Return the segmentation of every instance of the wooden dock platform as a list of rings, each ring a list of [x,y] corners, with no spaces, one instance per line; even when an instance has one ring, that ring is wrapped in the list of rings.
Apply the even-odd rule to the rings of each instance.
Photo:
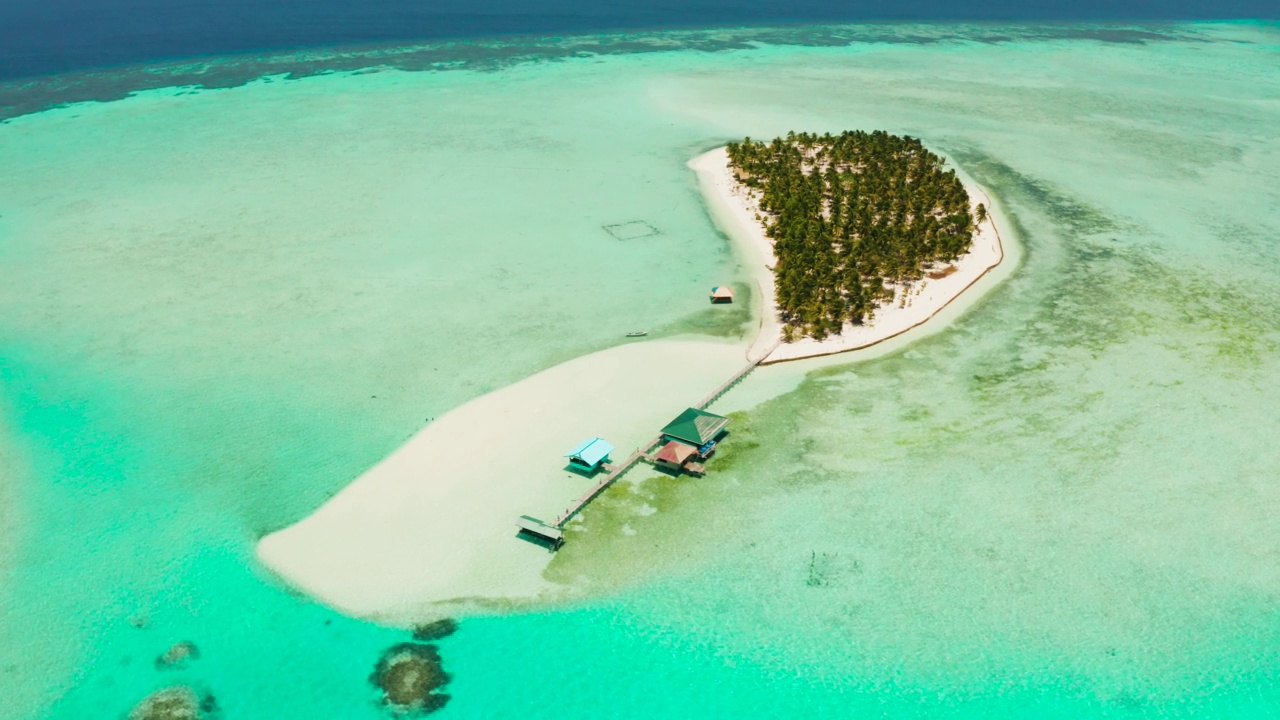
[[[521,533],[526,533],[549,545],[552,550],[558,549],[564,542],[563,532],[560,528],[552,527],[533,517],[525,515],[519,518],[516,523]]]
[[[652,449],[662,441],[662,435],[657,435],[646,443],[637,448],[635,452],[619,464],[603,464],[606,474],[546,527],[561,531],[566,524],[597,496],[642,460],[653,462]],[[749,362],[694,406],[697,410],[703,410],[721,397],[730,389],[757,368],[762,360],[768,356],[778,345],[762,354],[761,358]],[[704,471],[705,467],[699,466],[697,470]],[[564,542],[559,537],[558,542]]]

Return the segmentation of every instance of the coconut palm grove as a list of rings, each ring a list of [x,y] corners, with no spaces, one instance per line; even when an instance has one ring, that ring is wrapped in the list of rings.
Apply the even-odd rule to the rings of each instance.
[[[820,339],[839,332],[845,323],[861,324],[869,320],[877,307],[895,298],[895,288],[920,279],[936,265],[953,261],[969,249],[976,226],[967,191],[953,170],[915,138],[883,132],[846,131],[839,135],[795,133],[766,142],[749,139],[727,145],[736,179],[756,192],[768,236],[774,241],[777,301],[786,339],[809,337]],[[985,207],[977,206],[978,222],[985,214]]]

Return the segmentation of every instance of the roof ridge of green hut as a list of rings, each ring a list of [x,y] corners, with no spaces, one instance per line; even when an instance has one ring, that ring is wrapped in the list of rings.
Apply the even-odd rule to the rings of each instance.
[[[702,446],[718,437],[730,421],[727,417],[696,408],[689,407],[664,427],[661,432],[665,436],[690,443],[696,446]]]

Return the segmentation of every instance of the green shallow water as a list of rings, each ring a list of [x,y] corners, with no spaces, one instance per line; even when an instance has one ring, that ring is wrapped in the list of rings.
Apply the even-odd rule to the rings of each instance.
[[[864,127],[917,134],[994,192],[1024,249],[1017,272],[946,331],[879,359],[816,368],[796,389],[742,414],[718,464],[703,482],[619,485],[594,507],[550,572],[595,582],[606,595],[571,607],[467,620],[442,646],[453,698],[440,717],[792,717],[1265,717],[1280,714],[1280,549],[1276,377],[1280,376],[1280,78],[1274,74],[1280,38],[1273,26],[1222,25],[1050,37],[1015,29],[883,30],[853,41],[828,27],[779,37],[649,36],[614,54],[497,51],[456,71],[340,73],[217,90],[157,89],[115,103],[73,105],[13,119],[0,127],[0,390],[4,609],[0,622],[0,717],[117,717],[154,686],[189,681],[213,691],[227,717],[382,717],[365,682],[379,651],[406,634],[343,618],[275,586],[252,562],[253,539],[302,516],[435,415],[542,368],[615,342],[625,330],[738,332],[744,317],[707,312],[703,287],[744,276],[705,214],[685,160],[731,137]],[[156,671],[153,657],[184,638],[203,651],[187,671]],[[603,226],[646,222],[656,234],[620,241]]]

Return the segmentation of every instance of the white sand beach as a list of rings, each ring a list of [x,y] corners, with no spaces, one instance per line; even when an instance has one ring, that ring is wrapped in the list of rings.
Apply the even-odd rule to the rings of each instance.
[[[970,251],[955,262],[944,278],[922,280],[910,287],[900,288],[896,302],[878,308],[870,322],[857,326],[847,323],[840,334],[820,341],[808,338],[780,345],[768,352],[781,338],[781,326],[777,319],[772,268],[776,262],[772,243],[756,216],[759,211],[758,200],[750,190],[734,180],[726,148],[722,147],[699,156],[688,164],[695,171],[715,221],[736,243],[754,279],[762,305],[760,331],[751,346],[752,358],[767,352],[762,365],[847,352],[869,347],[898,336],[924,324],[973,286],[1004,259],[1003,243],[991,214],[980,226]],[[994,208],[990,198],[976,183],[965,182],[973,206],[982,203],[989,209]]]
[[[594,482],[566,470],[563,455],[584,438],[599,435],[617,446],[613,459],[622,460],[689,404],[696,402],[743,365],[740,344],[664,340],[628,344],[578,358],[476,399],[439,418],[301,522],[261,539],[257,549],[261,561],[297,588],[343,612],[380,621],[409,624],[464,606],[471,611],[485,604],[552,595],[566,590],[541,578],[551,556],[546,549],[517,538],[516,518],[524,513],[550,521]]]
[[[584,439],[599,435],[617,446],[612,459],[622,460],[687,405],[698,401],[743,365],[742,344],[683,340],[636,342],[578,358],[466,403],[433,422],[301,522],[261,539],[257,549],[260,560],[292,585],[343,612],[384,622],[408,624],[458,610],[557,597],[573,589],[543,579],[551,555],[546,549],[517,538],[516,517],[527,514],[550,522],[595,482],[567,470],[562,455]],[[756,200],[732,178],[724,147],[691,160],[716,223],[729,234],[756,282],[760,326],[746,349],[748,358],[767,364],[845,352],[874,345],[925,323],[998,264],[1005,255],[993,222],[984,223],[972,251],[959,259],[946,277],[917,283],[900,303],[878,309],[874,321],[820,342],[808,339],[780,346],[781,330],[774,302],[773,247],[756,217]],[[975,201],[992,205],[984,192],[970,184]]]
[[[756,217],[758,202],[732,177],[726,148],[722,147],[701,155],[688,162],[688,166],[696,172],[702,192],[713,220],[730,238],[750,272],[755,288],[753,300],[759,321],[758,330],[748,349],[748,357],[753,360],[769,355],[769,350],[780,341],[782,328],[777,316],[773,267],[776,262],[772,244]]]

